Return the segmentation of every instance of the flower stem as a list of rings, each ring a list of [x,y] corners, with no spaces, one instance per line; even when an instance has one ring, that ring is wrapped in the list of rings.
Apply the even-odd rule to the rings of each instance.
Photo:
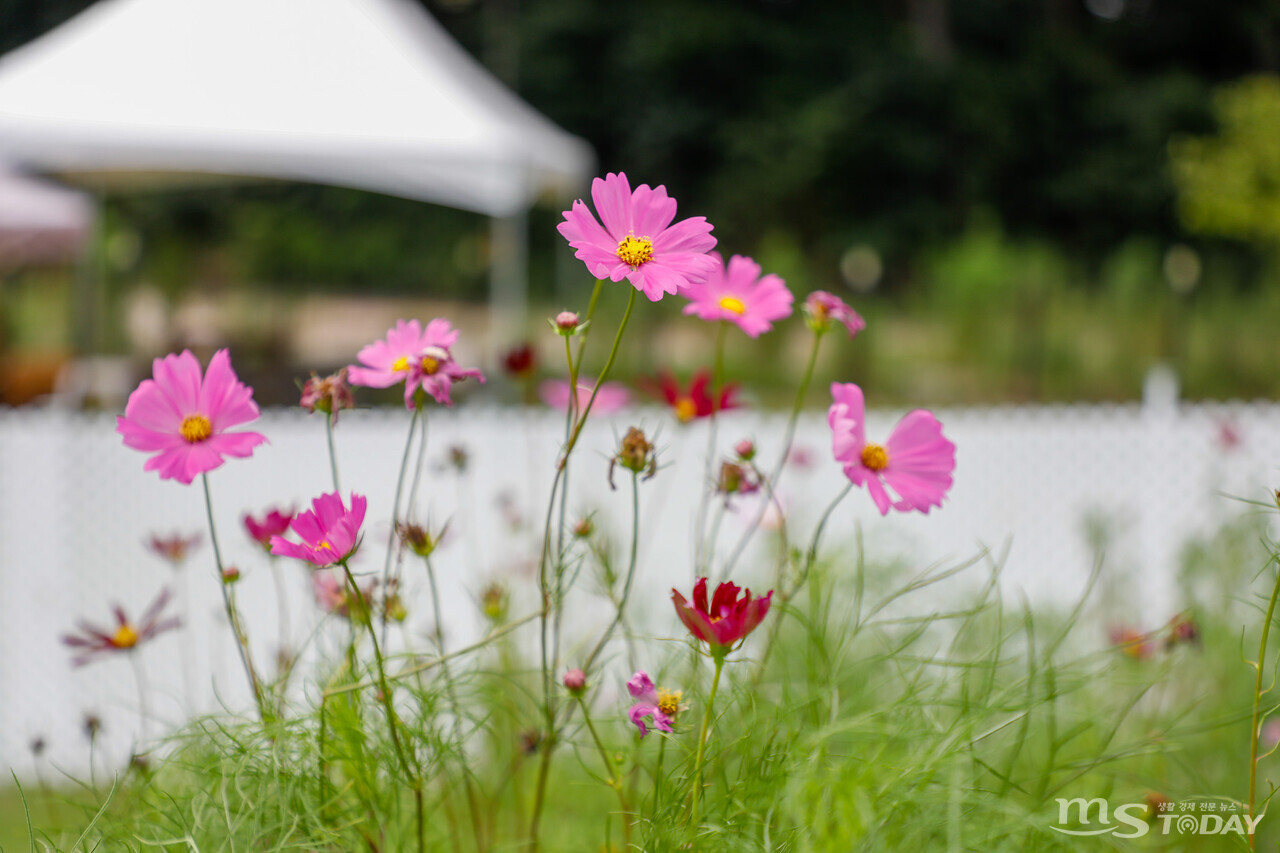
[[[333,483],[335,492],[341,492],[333,433],[333,428],[334,414],[326,414],[325,418],[327,446]]]
[[[579,693],[576,697],[581,708],[584,721],[600,753],[609,776],[608,783],[617,793],[619,800],[624,831],[624,849],[630,849],[631,826],[630,813],[625,794],[622,777],[617,771],[607,749],[602,742],[592,721],[584,699]]]
[[[236,639],[240,658],[252,691],[261,721],[266,722],[273,718],[266,705],[261,683],[252,664],[246,636],[240,618],[223,577],[224,566],[221,556],[213,515],[211,496],[206,472],[201,475],[211,542],[215,560],[216,582],[222,595],[225,611]]]
[[[1253,695],[1250,748],[1249,786],[1248,791],[1248,816],[1254,817],[1260,727],[1261,701],[1264,692],[1262,685],[1264,662],[1268,639],[1274,613],[1280,594],[1280,567],[1278,565],[1275,582],[1270,598],[1262,630],[1257,661],[1252,664],[1255,669],[1255,683]],[[1254,849],[1255,841],[1252,823],[1248,836],[1249,848]],[[1271,562],[1280,564],[1280,555],[1273,554]]]
[[[633,288],[630,292],[626,309],[616,332],[614,341],[604,367],[600,373],[590,398],[579,417],[569,441],[562,455],[562,464],[567,460],[577,441],[600,389],[605,382],[616,359],[621,339],[631,316],[636,300],[637,291]]]
[[[600,638],[583,665],[583,671],[589,674],[595,661],[602,652],[618,625],[622,622],[632,589],[638,553],[639,513],[639,499],[638,492],[639,472],[632,472],[632,532],[628,566],[622,595],[618,602],[615,616]]]
[[[391,574],[391,570],[395,552],[395,543],[399,521],[399,515],[402,493],[412,446],[414,433],[422,409],[415,404],[399,469],[393,503],[390,528],[388,536],[382,579],[382,589],[389,589]],[[387,633],[387,621],[384,614],[382,622],[382,636],[385,643]],[[370,621],[371,632],[376,630]]]
[[[696,835],[699,824],[700,798],[705,748],[724,660],[723,655],[715,655],[714,660],[715,668],[711,690],[708,698],[700,733],[696,756],[693,780],[690,793],[691,803],[690,830]]]
[[[147,741],[147,735],[149,715],[147,699],[147,685],[144,672],[140,658],[135,647],[128,656],[133,668],[139,704],[140,725],[139,740],[140,745]]]
[[[775,466],[768,479],[768,487],[771,492],[775,492],[793,443],[797,424],[815,368],[823,335],[816,332],[807,364],[797,391],[787,425],[782,451]],[[727,576],[741,556],[750,540],[758,529],[768,506],[768,501],[762,501],[760,507],[751,523],[744,531],[724,567],[724,576]]]
[[[709,541],[705,528],[707,512],[714,490],[714,464],[716,448],[720,391],[723,384],[723,367],[727,322],[722,320],[718,323],[715,342],[711,394],[711,411],[708,421],[708,440],[704,463],[704,481],[695,524],[695,547],[694,578],[706,575],[713,556],[714,541]]]

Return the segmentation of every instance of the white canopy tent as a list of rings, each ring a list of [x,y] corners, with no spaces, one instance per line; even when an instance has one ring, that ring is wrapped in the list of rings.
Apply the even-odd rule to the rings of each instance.
[[[496,235],[523,235],[502,218],[519,217],[544,192],[570,195],[587,182],[595,159],[589,145],[555,126],[499,83],[412,0],[103,0],[59,28],[0,58],[0,154],[28,168],[101,189],[202,181],[213,175],[293,180],[353,187],[471,210],[494,217]],[[495,252],[508,266],[493,275],[498,304],[523,303],[523,246]]]

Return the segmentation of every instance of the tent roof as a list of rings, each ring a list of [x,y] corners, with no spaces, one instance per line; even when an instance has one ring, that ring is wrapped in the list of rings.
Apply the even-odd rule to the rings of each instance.
[[[412,0],[103,0],[63,26],[0,59],[0,152],[27,166],[84,181],[190,179],[193,174],[252,176],[351,186],[500,216],[520,211],[546,190],[572,193],[588,179],[594,158],[587,143],[562,131],[501,85]]]

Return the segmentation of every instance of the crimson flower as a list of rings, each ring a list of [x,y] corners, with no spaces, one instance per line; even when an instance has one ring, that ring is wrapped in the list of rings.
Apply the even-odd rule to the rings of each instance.
[[[203,375],[198,360],[189,350],[153,361],[153,378],[145,380],[130,395],[124,415],[117,418],[117,429],[127,447],[155,454],[144,464],[144,470],[157,471],[162,479],[174,479],[189,485],[196,476],[221,466],[225,456],[247,457],[267,439],[256,432],[229,432],[230,428],[254,421],[259,417],[259,410],[252,398],[252,389],[240,382],[232,369],[227,349],[216,351]]]
[[[249,536],[264,548],[270,550],[272,537],[282,535],[288,530],[295,514],[294,510],[291,506],[286,512],[273,508],[262,517],[261,521],[257,520],[250,514],[246,513],[242,518],[242,522]]]
[[[114,631],[96,626],[84,620],[80,620],[75,624],[80,634],[67,634],[62,637],[62,642],[69,647],[83,650],[72,659],[73,666],[82,666],[106,654],[131,651],[143,642],[165,631],[181,626],[181,619],[177,617],[160,620],[161,613],[170,599],[170,593],[167,588],[162,590],[137,622],[131,621],[121,606],[115,604],[112,609],[117,623]]]
[[[672,589],[672,599],[678,616],[693,635],[709,645],[713,655],[721,657],[729,652],[731,647],[742,640],[762,622],[770,607],[772,590],[763,597],[753,598],[750,590],[740,588],[731,582],[724,582],[718,586],[708,608],[707,578],[699,578],[694,588],[692,605],[678,590]]]
[[[507,351],[502,357],[502,365],[505,372],[517,379],[527,379],[534,375],[537,369],[537,352],[530,343],[525,342]]]
[[[687,391],[670,372],[664,371],[658,375],[656,383],[650,382],[647,389],[656,396],[661,396],[672,409],[681,424],[710,416],[713,412],[736,408],[741,405],[736,398],[738,384],[730,383],[721,388],[718,400],[713,398],[709,390],[711,372],[705,368],[692,375]]]
[[[360,530],[367,508],[367,498],[352,492],[350,510],[345,505],[337,491],[316,497],[312,503],[313,509],[301,512],[291,521],[290,528],[304,541],[300,544],[291,542],[278,534],[270,539],[270,550],[273,555],[291,557],[302,560],[321,568],[338,564],[348,559],[358,546]]]

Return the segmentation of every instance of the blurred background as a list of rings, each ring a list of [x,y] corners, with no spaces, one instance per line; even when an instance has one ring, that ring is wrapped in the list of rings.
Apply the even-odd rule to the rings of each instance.
[[[162,147],[128,158],[119,134],[100,146],[58,152],[46,134],[85,128],[69,113],[86,100],[132,121],[137,105],[191,72],[174,60],[218,56],[205,87],[165,101],[171,114],[227,113],[238,75],[259,72],[258,87],[276,97],[255,50],[293,57],[299,38],[274,30],[266,12],[235,13],[239,4],[173,3],[187,17],[219,13],[229,26],[213,35],[108,20],[161,14],[164,4],[137,0],[0,0],[0,54],[1,150],[20,177],[61,178],[85,195],[62,202],[73,235],[46,233],[42,252],[0,237],[0,401],[20,405],[56,393],[70,405],[116,407],[153,356],[185,346],[229,346],[263,403],[294,403],[296,377],[338,366],[399,316],[449,314],[470,333],[472,361],[496,370],[503,351],[537,332],[549,311],[583,306],[591,280],[553,229],[568,201],[587,192],[591,175],[622,169],[637,183],[665,184],[685,215],[707,215],[725,253],[751,254],[801,294],[820,287],[841,294],[870,320],[867,333],[819,378],[856,377],[878,401],[944,404],[1137,399],[1153,366],[1168,366],[1183,397],[1218,400],[1277,396],[1280,138],[1280,10],[1252,2],[1207,4],[1186,0],[882,0],[878,2],[652,2],[628,11],[584,0],[449,0],[420,6],[490,74],[461,92],[502,107],[503,86],[522,98],[561,158],[504,202],[437,198],[406,174],[371,175],[319,160],[308,181],[283,180],[289,170],[209,158],[178,162]],[[403,12],[418,2],[349,2],[315,7],[314,67],[286,69],[294,95],[275,99],[275,113],[322,107],[331,64],[381,71],[361,58],[360,33],[320,33],[329,5]],[[668,301],[645,312],[624,356],[624,375],[690,370],[709,359],[708,347]],[[807,332],[796,322],[752,348],[730,346],[764,405],[789,399]],[[399,30],[443,76],[471,73],[410,22]],[[407,116],[423,109],[408,76],[369,81]],[[115,56],[84,33],[65,38],[57,28],[89,9],[67,29],[122,28]],[[336,120],[350,106],[340,91],[330,101]],[[24,197],[0,183],[5,209]],[[147,69],[137,86],[118,65]],[[486,391],[514,401],[515,386]]]

